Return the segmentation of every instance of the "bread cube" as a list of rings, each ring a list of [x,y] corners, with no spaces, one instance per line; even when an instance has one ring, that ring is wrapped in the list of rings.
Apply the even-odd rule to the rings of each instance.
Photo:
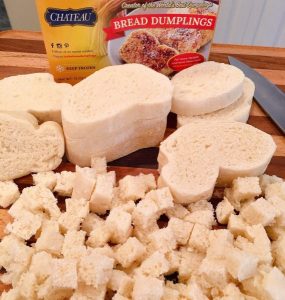
[[[168,227],[171,228],[172,232],[173,232],[178,245],[185,245],[187,244],[194,226],[194,224],[174,217],[171,217],[168,223]]]
[[[203,210],[207,210],[214,211],[213,205],[209,201],[205,200],[199,200],[201,201],[194,202],[189,204],[188,207],[187,207],[190,212],[193,212]]]
[[[284,181],[282,182],[278,182],[268,185],[265,190],[265,197],[266,199],[270,199],[272,197],[278,197],[285,201],[285,183]]]
[[[226,266],[228,271],[231,275],[234,278],[241,282],[242,281],[249,278],[254,276],[256,274],[257,270],[258,257],[244,251],[242,251],[236,248],[232,248],[230,252],[229,250],[226,256]]]
[[[92,156],[91,159],[91,168],[93,168],[96,172],[98,174],[103,174],[107,173],[107,162],[105,157],[100,157]]]
[[[211,287],[212,287],[224,288],[229,282],[230,278],[226,268],[224,260],[214,259],[206,257],[201,263],[200,267],[199,268],[199,272],[204,280],[209,283]]]
[[[278,197],[270,197],[268,201],[269,203],[273,205],[276,210],[277,214],[274,225],[278,226],[279,227],[285,227],[285,201]]]
[[[144,244],[148,244],[150,240],[150,237],[149,237],[151,233],[159,229],[159,227],[157,223],[154,223],[153,225],[146,229],[143,229],[137,226],[134,226],[133,230],[133,234],[132,235],[138,239],[138,240]]]
[[[93,286],[89,286],[79,282],[78,287],[71,297],[70,300],[93,300],[91,299],[98,300],[105,300],[106,292],[107,290],[105,285],[95,288]]]
[[[111,278],[114,264],[114,259],[107,256],[96,253],[96,251],[89,251],[88,255],[81,257],[79,262],[78,271],[79,281],[86,284],[95,287],[93,288],[98,288],[103,285],[107,285],[107,284]]]
[[[274,260],[275,265],[284,273],[285,273],[285,234],[284,234],[278,238],[278,240],[273,242],[272,245],[272,252]]]
[[[95,169],[89,168],[81,168],[77,166],[76,167],[76,171],[73,186],[72,197],[70,198],[78,199],[85,198],[83,199],[89,200],[94,189],[96,181],[96,173]]]
[[[35,244],[35,249],[38,251],[44,251],[49,253],[53,255],[59,256],[61,253],[64,240],[64,236],[59,232],[59,227],[57,222],[53,221],[46,221],[43,227],[40,235]]]
[[[209,244],[209,235],[210,231],[206,226],[196,223],[193,228],[189,241],[188,240],[188,245],[192,248],[203,253],[206,253],[207,248]]]
[[[119,181],[120,197],[123,201],[135,201],[144,198],[145,194],[150,190],[156,188],[156,183],[153,174],[147,174],[149,175],[141,174],[137,176],[134,176],[128,175]]]
[[[236,237],[240,235],[241,236],[243,236],[246,230],[247,225],[248,225],[243,219],[240,215],[231,214],[229,218],[228,226],[228,230]]]
[[[265,299],[270,299],[274,300],[285,299],[285,277],[284,275],[278,268],[274,267],[270,272],[265,274],[263,281],[264,289],[265,294],[264,292]]]
[[[19,281],[17,285],[17,287],[19,290],[21,296],[25,298],[23,299],[35,300],[37,299],[36,295],[37,281],[36,275],[30,272],[27,272],[22,274]]]
[[[243,208],[240,214],[248,224],[253,225],[262,224],[263,226],[267,226],[273,223],[278,214],[278,213],[274,206],[263,198],[259,198],[259,199]]]
[[[207,249],[207,257],[209,257],[219,259],[223,259],[232,248],[233,246],[233,236],[229,230],[224,229],[220,229],[218,230],[214,230],[210,231],[209,236],[209,246]]]
[[[21,216],[21,212],[24,210],[26,210],[23,199],[21,199],[19,198],[9,209],[8,211],[9,215],[13,217],[14,218],[18,218],[16,217]]]
[[[98,247],[102,247],[110,240],[111,236],[111,231],[104,221],[103,223],[98,224],[91,232],[86,244],[91,247],[95,248]]]
[[[153,232],[149,235],[150,247],[150,248],[154,250],[158,250],[164,253],[176,249],[177,245],[176,241],[175,236],[171,228],[168,227],[166,228],[159,229]]]
[[[41,213],[47,214],[49,218],[56,219],[60,216],[60,210],[58,206],[57,205],[57,200],[49,189],[41,185],[37,185],[37,186],[28,187],[23,190],[19,200],[21,200],[24,205],[25,209],[26,209],[36,214]]]
[[[210,229],[212,228],[212,226],[216,224],[216,222],[214,216],[214,212],[210,210],[197,210],[187,215],[184,219],[185,221],[198,224],[203,225]]]
[[[144,230],[146,230],[151,227],[153,227],[159,217],[159,210],[155,202],[151,199],[142,199],[137,205],[132,214],[133,220],[134,225]]]
[[[133,286],[133,279],[124,272],[119,270],[113,270],[111,278],[108,284],[108,288],[112,290],[117,292],[117,294],[119,294],[123,296],[130,297],[132,292]]]
[[[219,203],[216,208],[216,215],[217,219],[220,224],[227,224],[229,220],[230,215],[234,213],[234,208],[225,196],[223,200],[224,201],[219,202]]]
[[[165,274],[169,271],[170,265],[169,267],[169,263],[164,254],[159,251],[156,251],[143,261],[141,265],[137,270],[138,272],[148,276],[154,277],[158,277],[161,275]]]
[[[168,210],[174,207],[173,198],[171,194],[170,190],[168,187],[164,187],[150,192],[146,195],[146,199],[150,197],[154,201],[157,206],[159,210],[159,213],[162,214],[166,212]]]
[[[57,181],[54,191],[58,193],[58,195],[63,196],[70,197],[72,194],[75,177],[75,172],[63,171],[60,173],[56,173],[57,179]]]
[[[6,208],[11,205],[18,199],[20,195],[18,187],[13,181],[9,181],[1,182],[0,180],[0,207],[5,208]]]
[[[114,243],[121,244],[125,242],[130,236],[132,232],[132,215],[124,211],[119,208],[116,208],[112,209],[109,215],[106,220],[106,224],[111,234],[110,236],[110,240]]]
[[[266,174],[262,174],[264,175],[261,175],[259,179],[260,179],[260,186],[262,190],[263,194],[265,194],[265,191],[268,186],[275,183],[282,183],[283,181],[283,179],[278,177],[274,175],[272,176]]]
[[[33,255],[29,269],[29,271],[35,275],[37,279],[37,282],[41,283],[49,276],[50,276],[52,270],[51,266],[52,262],[52,255],[44,251],[41,252],[38,252]]]
[[[29,211],[23,210],[22,215],[16,218],[13,223],[11,223],[7,224],[6,229],[8,232],[12,233],[18,237],[23,239],[24,240],[28,240],[34,235],[35,235],[41,226],[42,222],[42,218],[40,216],[33,214]]]
[[[56,288],[75,289],[77,288],[77,263],[75,259],[72,259],[63,258],[59,259],[53,259],[52,262],[52,270],[51,274],[52,286]]]
[[[169,287],[165,287],[164,290],[164,291],[163,295],[162,300],[179,300],[179,292],[176,290]]]
[[[69,230],[65,235],[62,249],[62,253],[64,257],[65,258],[74,259],[78,260],[78,259],[86,254],[86,248],[84,244],[85,242],[85,237],[86,233],[83,231],[81,231]]]
[[[53,191],[55,187],[57,182],[57,178],[56,174],[52,171],[49,171],[45,172],[41,172],[36,174],[32,174],[33,180],[33,184],[36,185],[41,185]]]
[[[166,211],[165,213],[168,217],[169,218],[174,217],[180,219],[184,219],[189,213],[188,209],[184,207],[184,206],[180,204],[174,203],[174,207]]]
[[[144,258],[145,253],[146,255],[146,249],[144,245],[138,240],[134,237],[130,237],[123,245],[119,246],[117,250],[116,251],[116,258],[119,263],[125,268],[127,268],[131,266],[134,262],[141,262]]]
[[[100,214],[104,214],[109,210],[110,210],[112,206],[113,188],[115,184],[116,180],[115,176],[116,176],[114,171],[104,174],[99,174],[97,177],[95,188],[91,196],[90,203],[90,208],[91,212],[92,212]]]
[[[93,213],[89,213],[83,221],[81,225],[82,230],[86,232],[88,236],[96,227],[97,227],[97,225],[101,224],[105,221],[97,215]]]
[[[162,299],[164,291],[164,286],[163,281],[156,278],[149,277],[140,275],[139,275],[135,277],[134,290],[133,288],[132,299],[135,300],[147,300],[145,299],[152,300],[158,300]]]
[[[259,183],[259,178],[257,177],[247,177],[243,178],[238,178],[233,181],[232,188],[230,189],[225,189],[225,194],[226,198],[230,201],[233,207],[237,210],[239,210],[241,206],[241,202],[254,198],[258,196],[262,193]]]

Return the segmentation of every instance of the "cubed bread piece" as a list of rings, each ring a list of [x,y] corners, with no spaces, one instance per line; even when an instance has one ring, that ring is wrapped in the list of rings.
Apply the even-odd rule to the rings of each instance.
[[[85,198],[83,199],[90,200],[93,191],[95,186],[96,180],[96,173],[95,169],[89,168],[81,168],[78,166],[76,166],[76,171],[73,186],[72,197],[70,198],[78,199]]]
[[[274,264],[284,273],[285,273],[285,234],[281,235],[278,240],[273,242],[272,245],[272,252],[274,260]]]
[[[141,174],[137,176],[134,176],[128,175],[119,181],[120,198],[124,201],[135,201],[144,198],[145,194],[152,189],[156,189],[156,183],[153,174]]]
[[[72,194],[75,177],[75,172],[63,171],[60,173],[58,173],[56,174],[57,178],[57,182],[55,187],[54,190],[56,192],[61,196],[63,196],[70,197]]]
[[[165,213],[168,217],[169,218],[174,217],[179,219],[183,219],[189,214],[189,210],[182,205],[180,204],[174,203],[174,207],[170,209]]]
[[[242,178],[238,178],[233,181],[231,189],[225,189],[225,195],[237,211],[240,209],[240,203],[242,202],[258,196],[262,193],[259,183],[259,178],[257,177],[246,177]]]
[[[125,268],[127,268],[131,266],[134,262],[141,262],[144,258],[145,253],[146,255],[146,249],[144,245],[136,238],[134,237],[130,237],[123,245],[119,246],[117,250],[116,251],[116,258],[119,263]]]
[[[104,255],[99,254],[95,250],[89,251],[88,255],[81,257],[78,267],[78,271],[79,281],[84,283],[87,285],[93,286],[94,288],[98,288],[103,285],[107,285],[111,277],[114,264],[114,259]]]
[[[37,299],[36,294],[37,284],[37,280],[36,275],[30,272],[27,272],[22,274],[18,283],[17,286],[20,292],[20,294],[24,299],[35,300]]]
[[[259,179],[260,179],[260,186],[262,190],[263,194],[265,194],[265,191],[268,186],[275,183],[282,183],[283,181],[283,179],[278,177],[274,175],[272,176],[266,174],[262,174],[264,175],[261,175]]]
[[[196,223],[193,228],[190,238],[188,242],[188,245],[194,249],[203,253],[205,253],[209,244],[209,235],[210,231],[206,226]]]
[[[117,208],[112,209],[109,215],[106,220],[106,224],[110,232],[110,238],[111,242],[115,243],[120,244],[124,243],[130,236],[132,232],[132,215],[126,212],[119,207]]]
[[[209,245],[207,249],[207,257],[209,257],[219,259],[223,259],[232,248],[233,246],[233,236],[229,230],[223,229],[220,229],[216,230],[211,230],[209,234]]]
[[[97,225],[101,224],[105,221],[97,215],[93,213],[89,213],[83,221],[81,225],[82,230],[86,232],[88,236],[96,227],[97,227]]]
[[[199,200],[201,201],[194,202],[189,204],[188,206],[188,210],[191,212],[193,212],[203,210],[209,210],[214,211],[213,205],[209,201],[205,200]]]
[[[162,300],[179,300],[179,292],[176,290],[169,287],[165,287],[164,290],[164,291],[163,295]]]
[[[19,200],[21,200],[24,205],[25,208],[30,211],[34,213],[44,213],[49,217],[53,219],[57,219],[60,215],[60,210],[58,206],[57,205],[57,200],[49,189],[43,186],[39,185],[35,186],[29,187],[23,190]]]
[[[224,260],[214,259],[206,257],[201,263],[200,267],[199,268],[199,272],[204,280],[206,281],[213,287],[223,288],[224,287],[229,283],[230,277],[227,271]]]
[[[255,256],[251,254],[241,250],[237,248],[233,248],[227,253],[226,258],[226,266],[228,271],[231,275],[234,278],[241,282],[242,281],[249,278],[254,276],[256,274],[257,270],[258,257]]]
[[[278,215],[278,212],[274,206],[269,202],[263,198],[259,198],[259,199],[243,208],[240,213],[240,214],[245,220],[248,224],[253,225],[262,224],[263,226],[267,226],[273,223],[275,219]]]
[[[164,291],[164,285],[163,281],[156,278],[145,276],[139,275],[135,277],[134,287],[132,295],[132,299],[135,300],[158,300],[162,299]]]
[[[36,279],[37,277],[37,282],[41,283],[49,276],[50,276],[52,269],[51,265],[52,263],[52,258],[51,254],[44,251],[40,252],[38,252],[33,255],[29,269],[29,271],[36,275]]]
[[[86,254],[86,248],[85,244],[84,246],[86,233],[83,231],[69,230],[65,235],[62,249],[62,253],[65,259],[66,258],[79,260],[78,259]]]
[[[40,228],[42,224],[42,220],[41,216],[36,215],[28,211],[24,210],[23,209],[21,216],[19,216],[15,219],[13,223],[11,223],[7,224],[6,229],[8,232],[12,233],[18,237],[23,239],[24,240],[29,240],[32,236],[36,234],[36,233]]]
[[[268,185],[265,190],[265,198],[268,199],[272,197],[278,197],[285,201],[285,183],[284,181],[282,182],[278,182]]]
[[[216,215],[217,219],[220,224],[227,224],[230,216],[233,212],[234,214],[234,208],[225,196],[223,200],[224,201],[219,202],[216,208]]]
[[[265,274],[263,281],[264,288],[265,294],[265,299],[279,300],[284,299],[285,299],[285,277],[284,275],[278,268],[274,267],[269,273]]]
[[[184,220],[195,224],[195,223],[206,226],[207,228],[211,229],[213,225],[216,225],[216,222],[214,216],[214,212],[211,210],[197,210],[187,215],[184,219]]]
[[[89,286],[82,283],[79,283],[77,288],[70,299],[71,300],[105,300],[106,293],[107,289],[105,285],[95,288],[93,286]]]
[[[52,286],[56,288],[72,289],[76,289],[77,287],[77,261],[74,259],[60,258],[62,259],[53,259],[52,262],[52,270],[51,274]]]
[[[173,198],[171,194],[170,190],[168,187],[164,187],[150,192],[146,195],[145,199],[149,199],[150,198],[154,201],[157,206],[159,210],[159,214],[162,214],[171,209],[174,207]]]
[[[168,225],[174,234],[176,240],[178,245],[185,245],[187,244],[194,226],[194,224],[177,218],[173,217],[169,219]]]
[[[115,260],[115,251],[114,253],[115,248],[113,248],[107,244],[102,247],[93,248],[91,247],[87,247],[87,254],[90,253],[95,253],[106,256]]]
[[[33,180],[33,184],[36,185],[41,185],[53,191],[55,187],[57,182],[57,178],[56,174],[52,171],[48,171],[46,172],[42,172],[34,174],[32,174]]]
[[[285,201],[281,199],[281,198],[277,196],[278,197],[270,197],[268,200],[269,203],[273,205],[276,210],[278,214],[278,215],[275,220],[275,224],[274,225],[281,227],[285,227]]]
[[[19,217],[17,216],[21,216],[21,212],[26,209],[24,203],[23,199],[19,198],[9,209],[8,211],[9,215],[13,217],[14,218]]]
[[[240,235],[241,236],[243,236],[246,230],[247,225],[248,225],[243,219],[240,215],[231,214],[229,218],[228,225],[228,230],[236,237]]]
[[[188,291],[191,298],[191,300],[208,300],[208,297],[204,294],[202,289],[199,285],[195,280],[190,280],[190,281],[187,286],[187,291]]]
[[[201,253],[196,251],[183,249],[179,252],[180,256],[180,261],[178,270],[179,276],[179,282],[187,283],[187,282],[191,277],[193,274],[198,272],[200,264],[205,257],[205,255]]]
[[[98,247],[102,247],[110,240],[111,236],[111,231],[109,227],[105,222],[101,222],[103,223],[98,224],[91,232],[89,237],[86,243],[89,246],[94,248]]]
[[[106,158],[104,157],[100,157],[95,156],[91,157],[91,168],[95,169],[96,173],[99,174],[103,174],[107,173],[107,165]]]
[[[132,214],[133,220],[134,225],[144,230],[146,230],[151,227],[153,227],[159,217],[159,210],[156,204],[152,199],[148,198],[149,199],[142,199],[137,205]]]
[[[35,247],[36,251],[45,251],[53,255],[59,256],[61,253],[64,240],[64,236],[60,233],[58,223],[54,221],[45,221],[44,225],[43,225],[41,233],[35,244]]]
[[[97,213],[100,214],[104,214],[109,210],[110,210],[112,206],[113,190],[116,180],[116,175],[114,171],[105,174],[101,174],[97,175],[97,179],[96,183],[95,188],[91,196],[90,203],[90,208],[91,212]]]
[[[168,272],[170,267],[169,263],[164,254],[159,251],[156,251],[153,253],[147,258],[143,261],[141,265],[137,270],[138,273],[142,273],[144,275],[154,277],[158,277]]]
[[[158,250],[165,253],[170,251],[176,249],[177,245],[174,233],[173,232],[170,227],[166,227],[166,228],[159,229],[151,233],[149,236],[150,245],[149,245],[152,250]]]
[[[3,181],[5,182],[0,181],[0,207],[5,208],[6,208],[11,205],[18,199],[20,195],[18,187],[13,181]]]
[[[124,272],[119,270],[113,270],[111,278],[109,282],[108,283],[108,288],[112,290],[117,292],[117,294],[119,294],[123,296],[130,297],[132,292],[133,286],[133,279]]]

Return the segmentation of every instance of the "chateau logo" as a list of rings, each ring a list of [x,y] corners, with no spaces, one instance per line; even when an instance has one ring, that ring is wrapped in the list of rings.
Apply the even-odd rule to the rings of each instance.
[[[96,24],[98,17],[96,12],[93,8],[87,7],[89,8],[77,9],[66,9],[48,8],[46,11],[45,15],[45,19],[48,24],[53,27],[58,26],[93,26]]]

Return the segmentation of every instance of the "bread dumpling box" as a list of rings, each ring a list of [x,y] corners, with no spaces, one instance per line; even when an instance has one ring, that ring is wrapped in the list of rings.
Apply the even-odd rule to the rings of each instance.
[[[180,71],[191,66],[208,60],[216,24],[220,0],[184,0],[179,1],[127,0],[36,0],[41,25],[50,66],[50,71],[58,82],[66,82],[74,84],[103,68],[112,65],[119,65],[129,63],[137,63],[145,65],[167,76],[171,76]]]

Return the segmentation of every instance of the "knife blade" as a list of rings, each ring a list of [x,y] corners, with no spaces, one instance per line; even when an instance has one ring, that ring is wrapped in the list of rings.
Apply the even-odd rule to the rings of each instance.
[[[255,99],[264,110],[271,118],[275,124],[279,127],[285,135],[285,94],[275,85],[252,68],[233,57],[230,56],[228,57],[230,64],[240,69],[245,73],[246,77],[250,78],[254,82],[256,87],[254,95]]]

